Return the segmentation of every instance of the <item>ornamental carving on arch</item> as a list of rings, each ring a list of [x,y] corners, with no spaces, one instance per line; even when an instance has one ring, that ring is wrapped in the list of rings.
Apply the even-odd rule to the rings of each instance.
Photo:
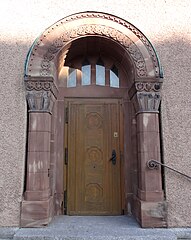
[[[63,34],[60,33],[60,29],[65,29],[64,25],[73,22],[80,20],[93,19],[100,19],[111,21],[111,27],[113,23],[114,23],[122,26],[130,31],[134,35],[138,38],[147,50],[150,57],[150,64],[153,68],[155,76],[157,78],[162,76],[160,70],[159,62],[155,51],[153,47],[149,41],[138,29],[128,22],[122,19],[112,15],[104,13],[94,12],[85,12],[72,15],[64,18],[57,22],[45,31],[41,37],[36,42],[31,51],[27,68],[29,75],[33,68],[33,64],[35,61],[35,57],[42,53],[41,46],[44,48],[49,37],[54,35],[58,36],[56,40],[53,40],[52,44],[48,48],[45,53],[42,57],[41,65],[39,70],[39,74],[46,77],[51,75],[51,62],[55,56],[61,49],[65,45],[69,42],[78,38],[81,36],[92,35],[103,36],[112,39],[120,44],[124,47],[131,57],[134,63],[136,70],[136,74],[138,78],[142,78],[147,77],[147,71],[146,67],[148,63],[146,64],[138,46],[126,35],[125,35],[121,29],[121,32],[115,28],[110,27],[110,24],[106,25],[92,24],[86,24],[83,22],[84,25],[80,25],[79,27],[73,27],[68,30],[63,30]]]
[[[159,66],[158,61],[156,57],[156,53],[151,44],[148,40],[138,29],[128,22],[124,20],[113,15],[103,13],[95,12],[83,12],[85,13],[80,13],[73,15],[67,17],[56,23],[52,26],[52,28],[47,30],[46,34],[49,34],[50,32],[55,30],[55,28],[59,27],[59,26],[72,21],[85,18],[96,18],[110,20],[113,22],[117,23],[125,27],[135,34],[141,41],[144,44],[148,51],[154,64],[156,77],[160,76],[159,75],[158,68]]]
[[[84,25],[79,27],[75,29],[72,29],[69,31],[64,32],[59,38],[55,40],[44,55],[41,64],[40,75],[43,76],[48,76],[50,73],[50,61],[52,61],[57,53],[61,50],[61,48],[65,45],[70,41],[78,38],[81,36],[90,35],[107,37],[121,44],[126,49],[133,60],[134,64],[135,64],[137,76],[141,78],[142,77],[146,77],[147,75],[147,70],[146,68],[144,59],[140,51],[136,45],[135,45],[131,39],[119,31],[110,27],[106,27],[101,25],[95,25],[91,24],[93,25]]]

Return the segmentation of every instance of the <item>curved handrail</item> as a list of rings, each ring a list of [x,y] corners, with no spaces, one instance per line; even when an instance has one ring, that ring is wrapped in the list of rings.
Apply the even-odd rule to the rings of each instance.
[[[156,160],[152,159],[148,161],[147,162],[147,167],[150,169],[157,169],[159,165],[160,165],[169,169],[187,178],[191,180],[191,176],[189,176],[177,170],[162,163]]]

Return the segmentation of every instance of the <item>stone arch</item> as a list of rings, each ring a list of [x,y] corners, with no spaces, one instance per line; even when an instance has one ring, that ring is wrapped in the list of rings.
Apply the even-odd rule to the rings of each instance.
[[[29,110],[29,119],[28,142],[27,158],[26,187],[22,204],[21,226],[37,226],[47,224],[51,219],[56,211],[55,208],[55,200],[51,193],[51,185],[56,179],[50,180],[51,170],[50,165],[54,154],[51,152],[54,147],[54,140],[51,133],[52,129],[52,112],[53,106],[57,99],[58,92],[57,81],[58,72],[64,62],[67,51],[73,42],[79,39],[91,36],[105,38],[112,41],[124,51],[124,61],[130,60],[133,72],[133,78],[128,90],[129,98],[134,105],[137,130],[137,139],[138,145],[137,150],[138,162],[137,171],[139,176],[137,193],[134,197],[134,213],[137,219],[143,227],[159,227],[166,226],[165,212],[160,209],[165,207],[161,179],[161,173],[160,169],[148,170],[146,166],[148,160],[153,159],[160,161],[160,138],[158,122],[158,110],[161,98],[160,94],[163,74],[158,57],[154,48],[150,42],[143,33],[130,23],[118,17],[109,14],[96,12],[84,12],[71,15],[62,19],[46,29],[40,37],[38,37],[30,49],[25,64],[25,84],[27,92],[27,99]],[[39,167],[39,160],[41,163]]]
[[[55,73],[55,59],[58,54],[63,48],[66,45],[76,39],[87,36],[103,36],[113,40],[123,46],[125,51],[131,58],[136,70],[136,78],[162,78],[162,70],[155,49],[143,33],[130,23],[118,17],[106,13],[90,12],[85,12],[72,15],[62,19],[45,30],[42,35],[38,37],[32,46],[26,59],[25,76],[32,76],[53,77]]]

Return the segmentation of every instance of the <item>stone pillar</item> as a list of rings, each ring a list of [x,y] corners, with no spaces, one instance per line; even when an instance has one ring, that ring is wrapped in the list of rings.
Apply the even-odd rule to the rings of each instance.
[[[24,193],[24,199],[22,203],[21,222],[21,227],[33,227],[42,225],[46,225],[51,220],[53,213],[53,198],[50,193],[50,182],[49,177],[50,167],[51,145],[51,130],[52,110],[53,104],[56,99],[57,93],[57,89],[54,83],[52,78],[38,79],[40,78],[27,78],[25,82],[27,92],[28,112],[29,116],[28,123],[28,143],[26,169],[26,190]]]
[[[151,82],[136,82],[135,87],[136,91],[133,97],[133,100],[136,111],[137,129],[138,155],[138,187],[136,203],[136,216],[142,227],[166,227],[166,205],[164,199],[162,187],[161,170],[160,168],[151,170],[147,167],[147,162],[152,159],[159,161],[161,160],[160,145],[159,120],[158,111],[161,98],[160,91],[161,83]]]
[[[50,196],[49,176],[50,162],[50,149],[51,121],[51,117],[50,113],[46,112],[42,113],[43,112],[30,112],[29,115],[28,143],[27,164],[26,188],[24,195],[25,200],[32,200],[36,201],[47,200]]]

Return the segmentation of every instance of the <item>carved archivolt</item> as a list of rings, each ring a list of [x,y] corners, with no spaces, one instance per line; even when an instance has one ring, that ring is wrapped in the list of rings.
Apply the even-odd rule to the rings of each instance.
[[[107,27],[99,25],[83,25],[85,26],[80,26],[80,27],[66,32],[53,42],[46,53],[43,57],[44,58],[41,63],[41,67],[40,74],[43,76],[49,76],[50,72],[50,61],[52,61],[59,50],[68,42],[81,36],[90,35],[104,36],[112,39],[124,46],[127,51],[132,58],[136,68],[137,76],[140,77],[146,77],[147,75],[147,70],[146,68],[144,59],[139,49],[131,39],[122,33],[110,27]]]
[[[142,53],[136,42],[128,36],[127,32],[123,33],[123,28],[127,29],[132,33],[129,35],[135,35],[140,41],[142,45],[144,45],[150,60],[149,66],[153,65],[152,66],[154,76],[160,77],[160,68],[159,64],[154,48],[144,35],[137,29],[129,23],[117,17],[108,14],[93,12],[86,12],[73,15],[65,18],[61,20],[46,30],[44,33],[34,45],[30,52],[26,71],[26,75],[32,74],[36,64],[35,62],[36,56],[38,59],[40,54],[41,58],[41,63],[39,63],[40,67],[37,68],[39,72],[39,76],[50,76],[53,68],[51,68],[51,63],[53,63],[55,57],[62,48],[68,43],[74,40],[83,36],[101,36],[109,38],[119,43],[123,46],[130,56],[135,66],[136,74],[138,78],[144,78],[148,76],[148,71],[146,62]],[[101,25],[101,21],[97,24],[93,24],[89,22],[85,24],[85,19],[94,19],[103,19],[103,21],[111,21],[111,24]],[[76,27],[72,22],[77,23],[78,20],[84,20],[82,25],[78,23]],[[64,28],[65,24],[69,24],[72,23],[72,27]],[[119,25],[119,29],[115,28],[116,24]],[[43,50],[46,48],[46,51]],[[52,37],[55,35],[56,37]]]

